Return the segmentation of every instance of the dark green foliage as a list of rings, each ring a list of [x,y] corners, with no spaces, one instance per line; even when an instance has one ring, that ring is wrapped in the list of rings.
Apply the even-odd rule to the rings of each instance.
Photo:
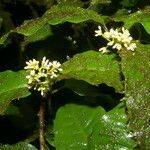
[[[61,62],[63,70],[51,88],[50,95],[46,101],[45,130],[45,136],[47,149],[66,150],[119,150],[123,149],[130,150],[149,150],[150,145],[150,141],[149,137],[150,133],[149,121],[150,103],[150,43],[150,15],[149,0],[57,0],[0,0],[0,7],[0,76],[0,150],[34,150],[39,149],[39,136],[37,116],[40,104],[41,95],[37,92],[29,91],[26,77],[27,73],[23,70],[26,61],[34,58],[38,60],[45,56],[51,61],[56,60]],[[95,37],[94,32],[99,25],[104,29],[116,28],[123,26],[129,30],[132,36],[136,41],[137,47],[134,52],[122,50],[118,52],[114,51],[108,54],[103,54],[97,50],[106,45],[108,41],[101,37]]]
[[[129,115],[129,126],[135,135],[135,137],[139,144],[141,144],[144,148],[148,150],[149,149],[150,141],[149,136],[150,132],[149,125],[149,120],[150,100],[150,92],[149,94],[150,88],[150,78],[149,73],[150,75],[150,70],[145,68],[150,68],[150,56],[149,49],[150,45],[142,46],[144,45],[138,44],[137,52],[135,54],[133,58],[133,54],[130,53],[126,54],[122,54],[122,69],[126,79],[126,97],[125,97]]]
[[[131,28],[135,23],[141,23],[149,34],[150,32],[150,19],[149,15],[150,17],[150,11],[148,7],[147,9],[141,10],[138,11],[131,14],[116,15],[115,20],[118,21],[122,21],[124,22],[124,26],[127,28]]]
[[[87,52],[83,52],[85,53],[75,55],[75,56],[64,63],[63,66],[64,72],[63,70],[61,77],[60,75],[60,79],[65,79],[74,78],[79,80],[83,80],[93,85],[97,85],[98,86],[100,84],[105,83],[109,86],[111,86],[115,88],[116,90],[121,92],[123,87],[122,86],[120,79],[119,65],[114,55],[104,55],[98,52],[93,51],[89,51]],[[109,76],[109,77],[107,76],[108,74]]]
[[[55,133],[54,144],[58,150],[67,150],[71,149],[74,150],[78,149],[81,150],[88,149],[86,150],[103,149],[117,149],[122,148],[133,149],[135,145],[134,144],[130,139],[126,131],[126,120],[125,109],[123,105],[118,106],[111,111],[107,113],[105,111],[102,107],[93,107],[83,106],[72,104],[68,104],[68,105],[61,107],[57,113],[56,118],[54,124],[54,129]],[[63,121],[66,120],[65,122]]]
[[[37,150],[35,147],[30,144],[23,142],[19,142],[21,143],[18,143],[14,145],[4,145],[0,147],[0,150]]]
[[[32,20],[25,21],[24,24],[19,27],[15,28],[17,29],[12,30],[7,34],[3,36],[0,40],[0,44],[3,44],[8,37],[10,33],[16,32],[17,33],[27,36],[31,36],[35,34],[40,30],[42,30],[42,28],[44,28],[47,23],[53,25],[55,25],[60,24],[65,22],[78,23],[86,21],[91,20],[101,23],[104,23],[104,19],[105,17],[99,15],[95,12],[91,10],[87,10],[80,8],[72,6],[54,6],[49,10],[40,18],[39,18]],[[44,31],[43,34],[45,33]]]
[[[27,85],[27,81],[25,77],[26,74],[25,71],[14,72],[10,71],[7,71],[0,73],[0,78],[1,82],[0,85],[0,114],[2,114],[6,109],[11,101],[15,99],[19,99],[27,96],[31,94],[30,93],[28,90]]]

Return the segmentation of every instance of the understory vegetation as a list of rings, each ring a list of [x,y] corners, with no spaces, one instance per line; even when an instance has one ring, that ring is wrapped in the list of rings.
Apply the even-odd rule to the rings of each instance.
[[[1,0],[0,3],[0,150],[104,150],[150,150],[150,47],[150,0]]]

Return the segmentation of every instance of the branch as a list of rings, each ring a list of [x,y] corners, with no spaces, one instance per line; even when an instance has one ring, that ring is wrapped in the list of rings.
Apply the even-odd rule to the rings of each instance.
[[[46,145],[44,137],[45,129],[45,104],[46,100],[43,98],[42,100],[41,98],[41,103],[39,113],[38,112],[39,120],[39,138],[40,146],[40,150],[45,150]]]

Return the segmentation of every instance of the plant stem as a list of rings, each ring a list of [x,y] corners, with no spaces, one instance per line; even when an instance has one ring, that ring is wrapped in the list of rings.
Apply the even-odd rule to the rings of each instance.
[[[40,150],[45,150],[46,145],[44,137],[45,127],[45,101],[47,101],[43,98],[44,99],[41,99],[40,109],[38,114],[39,118],[39,138],[40,146]]]

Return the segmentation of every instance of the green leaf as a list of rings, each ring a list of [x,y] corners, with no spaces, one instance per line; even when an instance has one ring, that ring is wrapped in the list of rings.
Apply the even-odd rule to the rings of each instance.
[[[69,5],[67,6],[71,6],[72,4],[72,6],[81,7],[83,6],[83,2],[80,0],[57,0],[57,3],[62,6]]]
[[[111,3],[111,0],[91,0],[91,5],[103,4],[107,4]]]
[[[15,32],[26,36],[30,36],[34,34],[42,28],[43,28],[46,23],[46,20],[45,20],[41,18],[35,18],[37,19],[27,20],[19,27],[18,27],[15,29],[9,32]]]
[[[78,23],[87,21],[91,20],[96,22],[104,24],[104,20],[106,17],[100,15],[94,11],[93,10],[89,10],[78,7],[68,6],[54,6],[53,8],[49,10],[44,14],[42,18],[46,19],[47,20],[49,24],[54,25],[60,24],[65,22]]]
[[[96,127],[95,133],[93,133],[94,138],[92,139],[94,140],[96,144],[96,139],[98,143],[98,145],[95,144],[95,149],[103,149],[114,150],[120,149],[133,150],[133,149],[136,145],[132,139],[131,140],[132,135],[128,132],[127,125],[126,109],[123,103],[121,103],[107,113],[104,114],[100,119],[100,125]],[[97,139],[99,139],[100,137],[100,140]],[[97,133],[96,131],[97,129]]]
[[[32,36],[25,36],[25,40],[24,38],[25,42],[29,43],[32,42],[36,42],[37,41],[46,39],[47,37],[52,35],[52,33],[51,29],[49,25],[45,25],[44,27],[38,30],[39,31],[33,34],[30,35]]]
[[[127,15],[123,15],[117,16],[114,18],[116,22],[117,21],[122,21],[124,22],[124,26],[127,28],[131,28],[135,23],[141,23],[149,34],[150,32],[150,11],[149,9],[145,9],[143,10],[138,10],[137,12]]]
[[[102,53],[93,51],[89,51],[79,54],[75,55],[74,57],[70,59],[62,65],[64,71],[63,71],[61,77],[60,75],[59,80],[62,79],[68,79],[73,78],[79,80],[83,80],[93,85],[98,85],[104,83],[115,88],[118,91],[122,91],[122,85],[119,72],[119,64],[116,59],[115,56],[116,55],[103,55]]]
[[[93,147],[94,145],[95,149],[106,149],[110,150],[117,149],[121,149],[134,150],[132,149],[136,146],[134,142],[134,141],[130,140],[132,135],[128,133],[127,126],[126,124],[127,120],[125,112],[125,108],[123,105],[123,103],[121,103],[112,110],[109,112],[104,114],[100,119],[100,121],[99,126],[96,126],[92,136],[91,138],[93,143],[95,143],[90,146]]]
[[[124,7],[131,7],[135,6],[138,2],[140,0],[124,0],[120,2]]]
[[[89,84],[88,83],[81,80],[68,79],[70,80],[66,80],[64,86],[64,88],[68,88],[75,92],[76,93],[81,96],[94,96],[92,97],[100,96],[100,93],[96,87]]]
[[[12,71],[5,71],[0,73],[0,114],[2,114],[6,109],[12,100],[22,98],[27,96],[31,94],[30,93],[28,90],[27,85],[27,81],[25,77],[26,75],[25,71],[14,72]]]
[[[145,43],[149,44],[150,42],[150,34],[148,34],[144,27],[143,28],[142,24],[138,23],[135,23],[130,29],[131,33],[136,33],[136,39],[140,41],[141,43]]]
[[[23,142],[18,143],[13,145],[6,145],[0,146],[0,150],[37,150],[37,148],[30,144]]]
[[[97,150],[106,149],[112,150],[115,149],[119,149],[123,148],[125,149],[132,150],[135,145],[127,133],[126,126],[126,120],[125,109],[122,105],[115,108],[111,111],[107,113],[105,111],[102,107],[92,107],[84,106],[73,104],[69,104],[60,108],[57,113],[56,118],[54,122],[54,129],[55,133],[54,144],[55,145],[57,150],[85,150],[92,150],[99,149]]]
[[[55,147],[54,144],[54,134],[53,125],[52,125],[48,124],[50,125],[46,128],[45,137],[46,141],[52,146]]]
[[[47,10],[45,14],[40,18],[38,18],[26,21],[20,26],[6,34],[7,35],[2,36],[0,40],[0,44],[4,44],[4,43],[9,36],[10,34],[15,32],[19,34],[21,34],[25,36],[30,36],[37,33],[38,32],[44,28],[47,23],[51,25],[55,25],[60,24],[65,22],[78,23],[91,20],[103,24],[106,17],[102,16],[101,16],[94,11],[90,10],[87,10],[79,7],[67,6],[62,6],[56,5],[58,6],[53,6],[51,9]]]
[[[150,45],[147,45],[137,44],[137,48],[135,52],[136,53],[130,52],[122,53],[122,69],[126,80],[125,85],[126,89],[125,94],[126,92],[126,102],[128,110],[129,124],[129,126],[131,130],[135,136],[135,138],[139,145],[140,143],[141,149],[149,150],[150,142],[149,136],[150,134],[149,121],[150,101],[150,55],[149,48],[150,50]]]
[[[85,106],[80,106],[73,104],[68,104],[59,109],[57,113],[56,118],[54,122],[54,126],[55,136],[54,144],[56,147],[56,149],[61,150],[83,150],[88,148],[88,146],[91,134],[92,134],[95,123],[105,112],[101,107],[96,108],[92,108]]]

